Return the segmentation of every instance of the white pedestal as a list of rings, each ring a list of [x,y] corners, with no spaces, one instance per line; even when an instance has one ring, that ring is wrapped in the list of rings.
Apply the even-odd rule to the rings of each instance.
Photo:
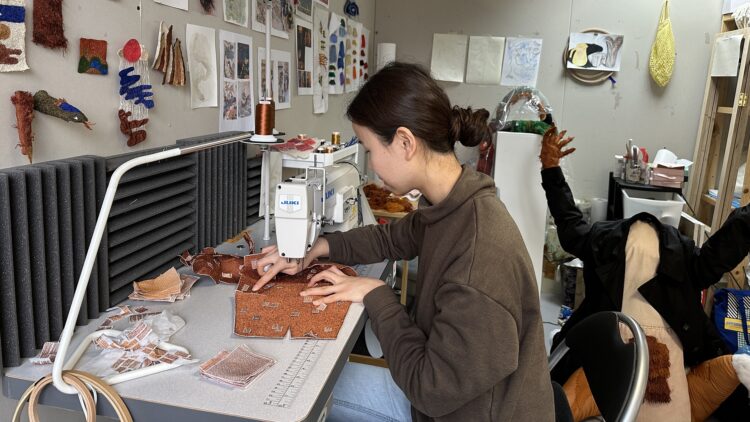
[[[494,178],[498,191],[498,196],[503,202],[519,228],[532,262],[537,281],[537,286],[541,290],[543,252],[544,248],[547,205],[544,191],[541,185],[541,166],[539,158],[542,136],[534,134],[503,132],[496,132],[496,151],[494,173]]]

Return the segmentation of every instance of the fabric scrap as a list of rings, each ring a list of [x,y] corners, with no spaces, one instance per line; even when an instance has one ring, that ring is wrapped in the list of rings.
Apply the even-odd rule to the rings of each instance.
[[[33,10],[33,42],[42,46],[53,49],[67,49],[67,40],[64,34],[62,7],[62,0],[35,0]]]
[[[32,144],[34,139],[32,131],[32,122],[34,115],[34,99],[31,93],[23,91],[16,91],[10,99],[15,108],[16,112],[16,127],[18,131],[19,141],[17,145],[20,149],[22,154],[27,156],[30,164],[32,161],[33,149]]]
[[[30,362],[36,365],[46,365],[53,364],[55,360],[59,344],[59,342],[45,342],[40,352],[37,356],[30,358]]]
[[[242,344],[230,352],[222,351],[201,365],[199,371],[202,377],[217,382],[234,387],[245,388],[255,379],[276,363],[274,359],[254,352],[247,346]]]

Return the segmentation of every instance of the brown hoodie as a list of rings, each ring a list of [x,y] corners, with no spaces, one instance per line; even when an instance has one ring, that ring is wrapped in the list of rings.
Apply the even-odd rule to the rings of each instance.
[[[554,420],[553,398],[544,345],[538,292],[530,260],[518,229],[497,195],[492,178],[464,167],[461,176],[447,198],[437,205],[423,206],[397,222],[327,235],[331,260],[347,264],[379,262],[384,259],[410,259],[420,256],[415,307],[410,317],[388,286],[381,286],[365,296],[364,303],[396,384],[402,389],[412,405],[412,414],[415,421],[528,421],[541,422]]]

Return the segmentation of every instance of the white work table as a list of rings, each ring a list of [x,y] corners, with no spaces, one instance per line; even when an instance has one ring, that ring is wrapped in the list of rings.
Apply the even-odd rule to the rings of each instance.
[[[142,378],[121,383],[114,386],[125,402],[136,422],[175,420],[180,422],[217,421],[318,421],[332,392],[334,385],[364,325],[366,315],[362,304],[352,304],[336,340],[293,340],[288,337],[281,339],[246,338],[233,334],[234,285],[217,285],[205,275],[194,285],[189,298],[171,304],[158,302],[127,301],[122,304],[147,306],[149,312],[167,309],[185,320],[186,325],[171,337],[170,343],[185,347],[200,362]],[[276,364],[252,382],[248,389],[232,389],[201,378],[198,372],[198,365],[223,350],[231,350],[239,344],[245,344],[253,350],[277,360]],[[51,372],[52,365],[41,366],[33,365],[26,359],[21,366],[7,369],[3,381],[4,396],[17,400],[31,383]],[[77,396],[63,394],[49,386],[41,398],[42,404],[81,411]],[[356,267],[361,275],[382,279],[391,284],[393,265],[382,263]],[[103,313],[99,318],[82,327],[77,327],[69,350],[75,350],[85,336],[96,330],[109,313]],[[247,253],[234,244],[226,244],[216,249],[221,252],[241,255]],[[103,399],[96,407],[99,415],[116,417],[113,411]],[[84,357],[77,367],[86,363]],[[294,362],[303,362],[302,367]],[[256,231],[254,238],[260,238]]]

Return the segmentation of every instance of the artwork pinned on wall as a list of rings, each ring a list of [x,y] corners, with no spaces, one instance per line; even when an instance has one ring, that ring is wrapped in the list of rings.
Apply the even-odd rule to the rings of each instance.
[[[224,20],[227,22],[245,27],[248,27],[248,0],[224,0]]]
[[[433,35],[433,40],[431,62],[431,72],[433,77],[437,80],[452,82],[464,82],[468,36],[460,34],[436,34]]]
[[[146,125],[149,120],[149,112],[155,105],[149,74],[148,53],[144,46],[135,39],[131,39],[118,51],[119,63],[119,99],[118,118],[120,122],[120,132],[127,136],[127,145],[131,147],[145,141],[147,136]]]
[[[78,73],[84,73],[100,75],[108,75],[107,52],[107,41],[94,39],[80,38],[80,56],[78,66]]]
[[[184,86],[186,81],[184,60],[180,40],[176,39],[172,43],[172,31],[173,27],[171,25],[167,28],[163,21],[160,24],[160,32],[157,44],[156,55],[153,62],[152,68],[163,73],[162,85],[166,85]]]
[[[288,39],[293,25],[293,16],[294,12],[292,4],[292,0],[272,0],[272,28],[271,32],[273,36]],[[252,30],[265,33],[266,3],[264,0],[251,0]]]
[[[222,66],[220,87],[221,91],[219,111],[219,131],[255,131],[255,124],[253,113],[254,97],[252,79],[252,38],[247,36],[225,31],[219,31],[219,42]]]
[[[215,8],[214,0],[200,0],[200,3],[204,13],[209,14],[213,14],[213,12]]]
[[[29,163],[32,163],[33,150],[32,145],[34,139],[32,129],[32,122],[34,115],[34,98],[30,92],[20,91],[16,91],[10,99],[15,108],[16,114],[16,127],[18,131],[19,141],[17,145],[20,150],[21,154],[25,155],[29,158]]]
[[[501,85],[508,86],[519,86],[523,85],[535,87],[537,79],[542,48],[542,39],[519,38],[507,37],[505,43],[505,52],[503,58],[503,62],[501,75]]]
[[[295,8],[297,16],[301,17],[309,21],[312,21],[313,8],[312,4],[314,0],[297,0]]]
[[[298,95],[313,95],[312,81],[313,75],[313,60],[312,25],[304,20],[298,19],[296,23],[296,60],[297,64],[295,73],[297,84],[297,91]]]
[[[359,58],[360,76],[360,86],[364,84],[369,78],[369,52],[370,34],[370,30],[364,27],[362,29],[360,48]]]
[[[345,19],[333,12],[330,13],[329,30],[328,59],[328,78],[329,94],[336,95],[343,94],[345,85],[345,72],[346,38],[348,34]]]
[[[568,51],[566,57],[566,67],[569,69],[581,69],[601,71],[619,71],[621,60],[621,49],[624,39],[623,35],[592,33],[570,33]]]
[[[470,36],[466,72],[466,83],[492,85],[499,85],[501,78],[501,72],[505,43],[505,37],[492,37]]]
[[[0,72],[23,71],[29,69],[26,60],[25,31],[25,9],[24,4],[25,0],[0,0]]]
[[[79,123],[83,124],[87,129],[91,130],[94,123],[89,121],[85,114],[77,108],[69,103],[63,98],[56,98],[51,96],[44,90],[39,90],[34,95],[34,110],[63,120],[68,122]]]
[[[188,9],[188,0],[154,0],[155,3],[157,3],[165,5],[171,7],[176,8],[187,11]]]
[[[62,0],[35,0],[33,10],[33,42],[44,47],[52,49],[67,49],[67,40],[64,34],[62,6]]]
[[[347,34],[345,44],[345,92],[349,93],[357,91],[360,86],[360,78],[358,61],[360,50],[360,40],[362,29],[362,24],[353,20],[349,19],[347,23]]]
[[[315,3],[319,4],[325,7],[325,8],[329,8],[329,0],[315,0]]]
[[[215,47],[215,29],[195,25],[187,24],[186,30],[188,63],[190,75],[191,99],[191,108],[212,107],[217,107],[218,103],[217,88],[216,50]]]
[[[329,13],[322,8],[316,7],[314,11],[313,28],[313,44],[315,51],[315,59],[313,65],[313,112],[316,114],[326,113],[328,109],[328,40],[328,21]]]
[[[291,108],[291,96],[290,85],[292,65],[291,64],[291,55],[289,52],[277,50],[271,50],[271,96],[275,103],[275,109],[278,110]],[[265,48],[259,46],[258,51],[258,77],[259,93],[261,98],[267,97],[265,78]]]

